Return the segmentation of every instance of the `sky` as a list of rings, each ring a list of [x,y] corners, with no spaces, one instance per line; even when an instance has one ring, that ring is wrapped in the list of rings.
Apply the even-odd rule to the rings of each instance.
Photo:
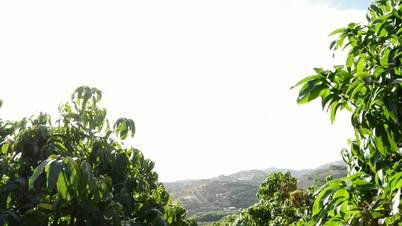
[[[341,159],[340,150],[348,146],[346,141],[353,136],[349,113],[340,113],[335,123],[331,125],[328,114],[320,108],[320,102],[304,105],[296,105],[297,89],[291,90],[291,86],[304,77],[312,74],[314,67],[330,68],[332,64],[342,64],[344,53],[337,53],[334,59],[328,47],[332,38],[327,36],[331,31],[352,22],[364,21],[365,13],[370,1],[286,0],[254,1],[220,0],[187,1],[182,0],[159,1],[0,1],[0,97],[4,102],[0,112],[0,118],[14,120],[40,112],[47,112],[56,117],[58,105],[66,101],[75,88],[82,85],[97,87],[104,92],[103,106],[107,108],[109,118],[127,117],[135,120],[137,131],[135,136],[129,144],[143,151],[146,157],[154,161],[161,181],[169,181],[185,179],[207,178],[249,169],[261,169],[271,167],[300,169],[317,167],[323,164]]]
[[[346,9],[366,10],[371,2],[373,2],[370,0],[311,0],[310,3],[317,4],[324,4],[330,7],[334,7],[336,8],[345,10]]]

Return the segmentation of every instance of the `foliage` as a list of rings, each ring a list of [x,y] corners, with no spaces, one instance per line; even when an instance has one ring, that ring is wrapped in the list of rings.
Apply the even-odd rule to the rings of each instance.
[[[72,96],[71,101],[59,106],[60,117],[54,124],[46,113],[16,121],[0,121],[0,225],[100,225],[195,225],[195,222],[186,218],[186,211],[171,200],[169,195],[158,179],[157,174],[153,171],[154,163],[144,157],[140,151],[123,144],[124,140],[135,133],[135,125],[132,119],[121,118],[111,127],[106,117],[106,109],[99,106],[102,94],[98,89],[86,87],[78,87]]]
[[[260,184],[264,182],[269,174],[276,171],[285,172],[288,170],[270,168],[267,170],[252,170],[242,171],[229,175],[207,179],[179,181],[166,183],[164,185],[174,199],[179,201],[187,210],[190,216],[200,223],[208,219],[216,221],[219,216],[233,214],[227,209],[234,206],[237,210],[246,208],[258,202],[257,193]],[[335,162],[310,170],[289,170],[293,176],[297,177],[297,187],[305,189],[316,183],[319,185],[325,184],[327,175],[336,178],[346,176],[346,164],[343,162]]]
[[[302,225],[307,225],[311,224],[310,219],[312,203],[312,195],[314,190],[314,186],[305,190],[297,189],[297,180],[289,172],[287,173],[276,172],[268,176],[265,182],[261,184],[257,195],[259,202],[242,211],[238,214],[230,215],[226,217],[221,221],[214,223],[215,226],[233,225],[250,226],[248,225],[269,226]]]
[[[167,189],[173,198],[178,201],[187,209],[190,216],[194,216],[200,213],[207,213],[211,211],[215,211],[222,210],[229,207],[241,208],[245,208],[257,202],[256,194],[258,190],[258,184],[250,181],[225,181],[217,179],[204,179],[200,180],[194,180],[194,182],[182,182],[182,181],[166,183],[164,184]]]
[[[321,97],[322,107],[330,111],[331,122],[335,119],[336,113],[339,109],[348,109],[352,114],[351,121],[355,131],[355,137],[350,142],[350,149],[342,151],[342,155],[349,168],[348,177],[329,181],[318,191],[313,210],[313,215],[318,224],[327,225],[402,225],[400,198],[402,186],[402,129],[401,125],[402,115],[402,0],[377,0],[372,3],[368,10],[366,24],[350,23],[347,27],[335,30],[332,34],[338,36],[329,47],[334,50],[348,50],[347,58],[344,65],[335,66],[333,70],[315,69],[315,74],[300,81],[297,85],[302,85],[299,94],[298,103],[306,103]]]
[[[201,222],[207,223],[208,222],[214,222],[218,221],[228,215],[233,214],[238,212],[238,210],[216,210],[214,211],[202,212],[192,215],[191,218],[200,223]]]

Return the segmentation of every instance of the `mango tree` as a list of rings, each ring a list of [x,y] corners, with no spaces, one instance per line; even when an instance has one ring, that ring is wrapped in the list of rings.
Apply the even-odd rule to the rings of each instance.
[[[121,117],[112,125],[106,118],[106,109],[99,106],[103,94],[97,88],[78,87],[69,101],[59,107],[60,117],[53,122],[48,114],[41,114],[17,121],[0,121],[0,225],[53,225],[58,226],[67,225],[195,225],[195,222],[186,218],[186,211],[171,199],[168,193],[158,179],[157,174],[153,171],[154,163],[144,157],[141,151],[123,144],[124,140],[135,135],[135,125],[133,120]]]
[[[348,177],[329,181],[317,192],[312,214],[319,225],[398,225],[402,223],[400,202],[402,185],[402,58],[402,0],[377,0],[372,3],[367,12],[367,22],[361,24],[357,23],[350,23],[347,27],[338,29],[331,34],[337,37],[330,45],[330,49],[347,51],[347,57],[344,64],[336,66],[332,69],[316,68],[314,75],[305,78],[296,85],[302,85],[297,101],[301,104],[309,102],[317,98],[321,99],[322,107],[330,112],[330,120],[334,120],[338,110],[347,110],[351,112],[351,122],[355,131],[355,137],[350,142],[350,148],[342,151],[342,156],[349,167]]]

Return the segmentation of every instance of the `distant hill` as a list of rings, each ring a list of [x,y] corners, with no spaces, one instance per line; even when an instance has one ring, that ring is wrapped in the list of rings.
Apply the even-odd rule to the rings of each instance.
[[[241,208],[246,208],[257,202],[256,194],[259,186],[266,178],[270,174],[277,171],[284,172],[291,172],[298,180],[298,187],[305,188],[311,185],[316,180],[323,182],[328,175],[334,178],[338,178],[346,175],[346,167],[343,162],[334,162],[314,169],[297,170],[287,169],[270,168],[259,170],[252,170],[242,171],[229,175],[223,175],[209,179],[193,180],[187,180],[164,183],[165,186],[174,199],[178,200],[188,211],[190,215],[195,215],[213,211],[223,211],[232,212]]]

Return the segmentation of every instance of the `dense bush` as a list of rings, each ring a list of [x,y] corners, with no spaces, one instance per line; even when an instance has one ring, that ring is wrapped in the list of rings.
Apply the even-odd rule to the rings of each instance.
[[[124,145],[123,141],[129,136],[133,136],[135,132],[134,122],[130,119],[120,118],[111,126],[106,118],[106,110],[98,105],[103,95],[98,89],[80,86],[73,94],[70,102],[64,104],[59,107],[60,117],[53,122],[48,114],[41,114],[17,121],[0,121],[0,225],[71,225],[195,225],[195,222],[186,218],[186,211],[171,200],[169,195],[158,179],[157,174],[153,171],[154,163],[144,157],[139,150]]]

